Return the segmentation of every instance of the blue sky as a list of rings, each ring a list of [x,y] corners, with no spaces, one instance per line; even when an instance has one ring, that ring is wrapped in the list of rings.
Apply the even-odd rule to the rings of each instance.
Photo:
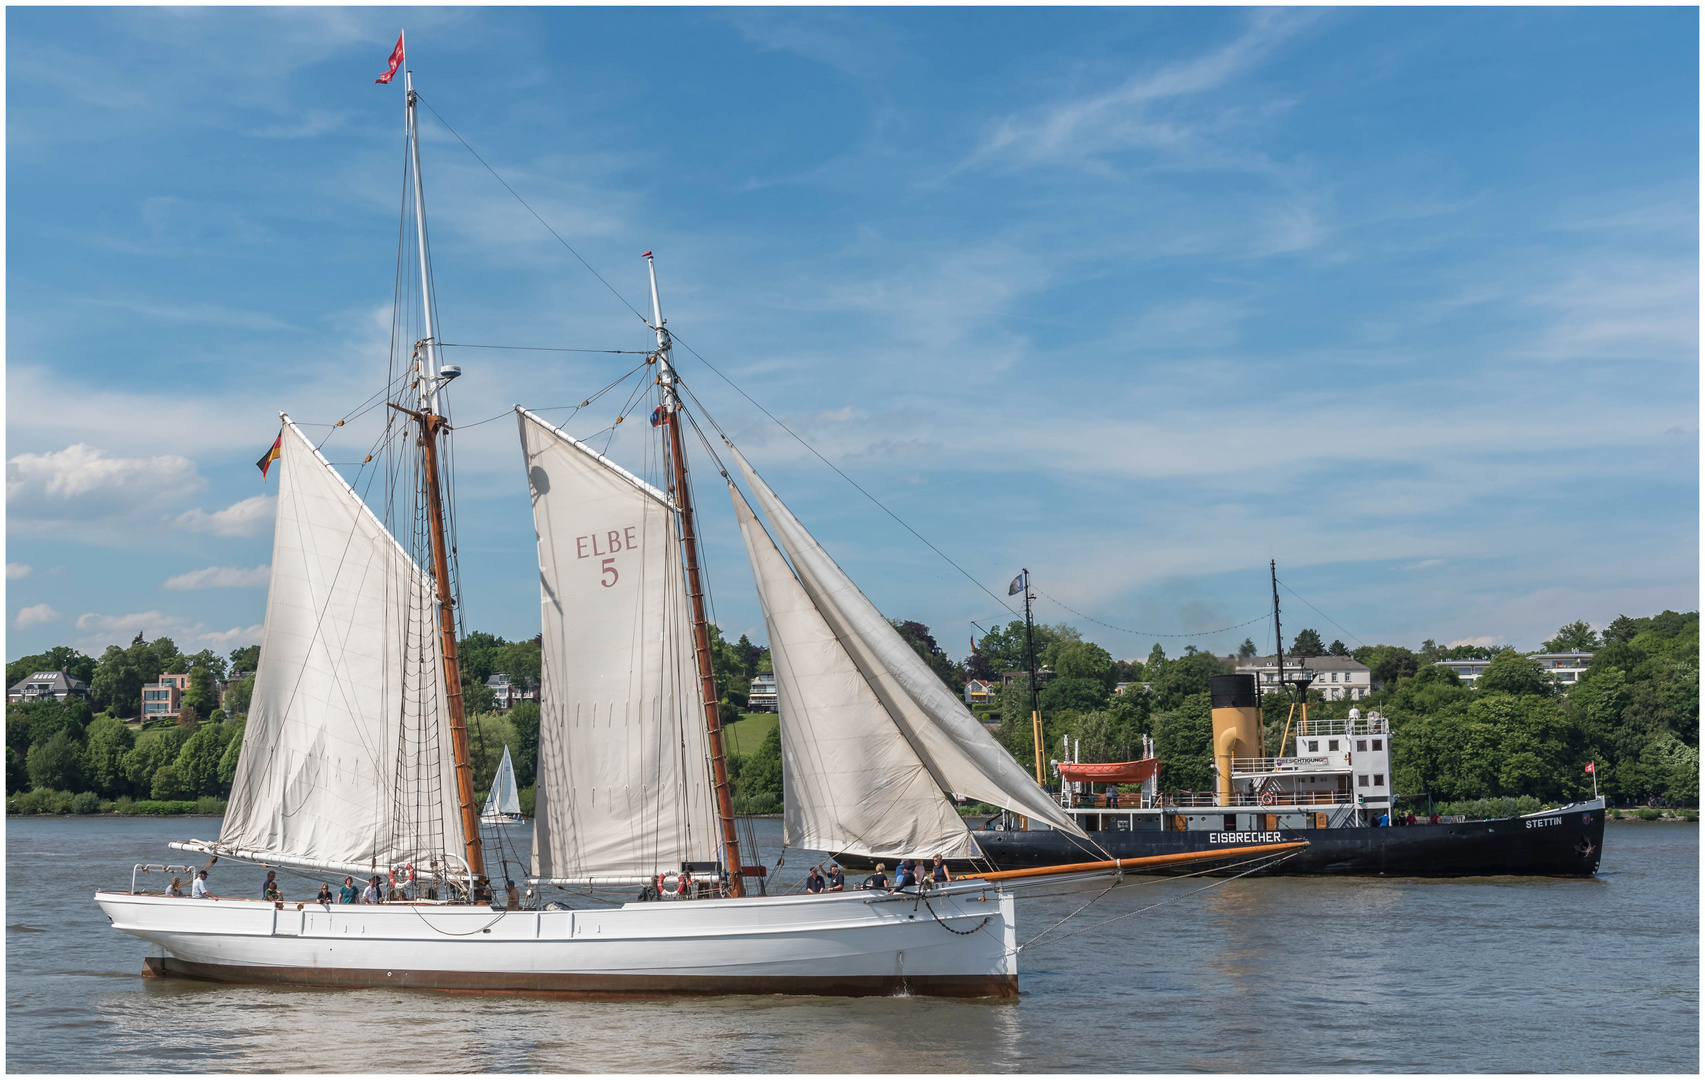
[[[170,634],[187,650],[259,640],[274,492],[253,468],[284,410],[308,424],[334,421],[384,382],[401,193],[402,89],[374,84],[401,24],[421,95],[623,295],[643,307],[645,250],[655,250],[670,328],[996,594],[1023,564],[1046,594],[1038,618],[1073,621],[1117,656],[1233,646],[1270,622],[1208,637],[1157,639],[1258,619],[1268,609],[1267,562],[1325,618],[1286,592],[1284,626],[1357,642],[1481,641],[1531,649],[1560,624],[1698,606],[1698,15],[1694,9],[121,9],[10,8],[7,17],[7,655]],[[644,349],[645,329],[428,114],[422,144],[441,326],[454,343]],[[470,426],[509,407],[574,403],[626,370],[619,356],[455,349],[460,550],[467,625],[516,638],[539,629],[531,524],[512,421]],[[884,613],[927,622],[953,654],[1005,612],[681,349],[683,378]],[[699,469],[716,616],[730,634],[763,632],[731,512]],[[372,434],[354,423],[326,445],[334,462],[359,461]],[[583,434],[611,423],[595,406],[568,423]],[[640,432],[628,428],[611,453],[637,459]]]

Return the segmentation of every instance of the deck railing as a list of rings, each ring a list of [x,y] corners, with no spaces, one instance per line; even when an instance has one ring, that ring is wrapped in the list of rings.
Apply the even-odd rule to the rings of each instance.
[[[1325,807],[1350,804],[1353,800],[1352,792],[1272,792],[1257,794],[1234,792],[1230,803],[1222,803],[1217,792],[1181,792],[1170,795],[1147,796],[1135,793],[1124,793],[1113,796],[1080,794],[1061,798],[1062,807],[1075,810],[1097,809],[1118,811],[1144,809],[1242,807],[1260,809],[1311,807]]]

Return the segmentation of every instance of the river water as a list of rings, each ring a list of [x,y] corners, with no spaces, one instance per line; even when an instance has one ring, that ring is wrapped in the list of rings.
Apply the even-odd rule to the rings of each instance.
[[[1063,929],[1082,931],[1021,955],[1021,997],[1009,1002],[761,997],[608,1003],[385,990],[299,990],[140,979],[145,944],[113,930],[90,898],[96,887],[127,887],[133,862],[187,862],[166,840],[217,835],[216,820],[87,818],[14,818],[7,821],[6,1069],[13,1072],[675,1072],[679,1071],[980,1073],[1165,1071],[1695,1072],[1699,1070],[1699,831],[1690,825],[1609,823],[1600,878],[1582,881],[1535,879],[1143,879],[1102,899]],[[1020,941],[1056,921],[1086,898],[1059,896],[1020,901]],[[261,871],[220,864],[216,889],[258,893]],[[759,844],[774,862],[780,823],[757,821]]]

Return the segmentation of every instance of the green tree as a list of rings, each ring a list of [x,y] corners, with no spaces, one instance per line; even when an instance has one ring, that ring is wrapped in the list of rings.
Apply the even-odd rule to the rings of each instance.
[[[1317,632],[1311,629],[1304,629],[1297,634],[1289,654],[1305,658],[1317,657],[1325,654],[1326,650]]]
[[[1241,659],[1248,659],[1257,656],[1259,651],[1252,639],[1246,637],[1245,641],[1239,646],[1237,655]]]
[[[1218,675],[1233,673],[1233,665],[1220,660],[1211,653],[1196,650],[1194,646],[1188,646],[1184,654],[1174,659],[1167,659],[1158,643],[1152,651],[1145,669],[1153,694],[1153,708],[1157,711],[1174,711],[1180,708],[1189,696],[1209,693],[1211,677]]]
[[[1209,791],[1213,789],[1211,762],[1212,725],[1209,698],[1205,692],[1186,696],[1176,708],[1154,713],[1151,718],[1156,757],[1161,761],[1160,789],[1169,793],[1184,791]]]
[[[1054,678],[1044,685],[1039,694],[1039,706],[1045,716],[1052,716],[1066,711],[1085,712],[1103,709],[1108,705],[1109,691],[1101,681],[1087,678]]]
[[[1589,652],[1598,649],[1601,645],[1598,636],[1590,625],[1583,621],[1575,621],[1560,628],[1555,637],[1543,643],[1543,649],[1547,652]]]
[[[91,790],[109,798],[129,793],[132,787],[124,773],[123,764],[125,756],[134,748],[135,734],[121,721],[106,714],[94,719],[87,730],[87,742],[84,765],[85,780]]]
[[[1327,649],[1327,655],[1338,657],[1345,657],[1349,656],[1349,651],[1344,642],[1336,638]]]
[[[540,708],[536,702],[523,702],[517,703],[508,716],[516,739],[513,749],[513,764],[516,772],[518,787],[532,786],[536,781],[536,774],[540,724]]]
[[[1511,649],[1506,649],[1493,658],[1477,680],[1476,687],[1481,693],[1503,693],[1518,696],[1551,696],[1556,686],[1542,669],[1538,661],[1520,654]]]
[[[174,727],[146,733],[138,739],[135,747],[124,756],[123,763],[124,775],[140,794],[147,795],[151,790],[155,774],[159,768],[172,763],[189,735],[188,729]]]
[[[240,719],[226,725],[230,732],[224,751],[221,756],[218,768],[218,782],[222,791],[229,792],[232,788],[239,763],[246,722]]]
[[[527,640],[508,644],[499,648],[495,660],[495,672],[507,675],[511,683],[524,687],[537,686],[541,676],[541,646],[537,641]]]
[[[152,776],[149,789],[151,798],[157,800],[178,800],[188,794],[175,768],[169,764],[158,768]]]
[[[1029,670],[1025,641],[1025,623],[1021,620],[1012,620],[1004,627],[998,627],[984,635],[977,645],[977,651],[985,658],[991,678],[1007,672],[1025,671]],[[1076,629],[1065,624],[1052,625],[1037,624],[1033,627],[1035,652],[1039,668],[1048,647],[1059,641],[1081,641],[1081,635]]]
[[[82,785],[83,768],[82,749],[65,731],[59,731],[44,743],[32,746],[27,757],[27,767],[31,784],[37,788],[45,788],[57,791],[78,790]]]
[[[9,746],[6,749],[7,777],[7,794],[11,795],[26,790],[29,782],[26,756]]]
[[[64,670],[73,677],[87,683],[93,678],[96,664],[94,659],[71,647],[61,645],[52,648],[43,653],[26,656],[6,664],[6,684],[9,688],[35,672]]]
[[[210,650],[204,650],[191,657],[187,657],[190,680],[183,697],[183,703],[194,708],[199,716],[209,716],[219,703],[216,681],[224,677],[225,661]]]
[[[231,734],[224,725],[208,724],[199,728],[184,743],[172,765],[181,787],[187,796],[222,795],[224,791],[219,774],[221,761]]]
[[[889,619],[890,624],[952,692],[957,695],[963,693],[964,683],[963,671],[956,666],[937,643],[927,626],[915,621],[904,621]]]
[[[134,644],[127,649],[109,645],[98,662],[90,684],[91,694],[96,703],[112,710],[119,716],[134,716],[140,712],[141,689],[144,684],[157,680],[162,671],[157,653],[145,644]]]
[[[1107,650],[1096,644],[1082,641],[1072,642],[1062,641],[1050,645],[1048,664],[1060,679],[1083,679],[1100,685],[1104,693],[1110,693],[1116,683],[1115,662]]]
[[[251,673],[231,688],[228,704],[232,713],[246,715],[250,708],[256,677],[255,673]]]
[[[234,649],[229,655],[229,672],[255,672],[258,668],[260,649],[260,645],[251,645]]]
[[[737,812],[754,814],[779,812],[782,808],[783,792],[783,768],[780,732],[779,726],[770,730],[758,750],[750,754],[731,756],[728,763],[733,800]]]
[[[758,673],[758,660],[768,650],[751,642],[746,634],[742,634],[738,641],[734,644],[734,649],[742,664],[744,674],[748,680]]]

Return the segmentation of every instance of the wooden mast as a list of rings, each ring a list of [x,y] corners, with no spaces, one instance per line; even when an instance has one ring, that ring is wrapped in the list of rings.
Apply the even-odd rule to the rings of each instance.
[[[461,821],[464,834],[464,856],[476,895],[485,883],[478,805],[475,796],[461,680],[443,496],[441,488],[438,438],[450,425],[440,409],[440,389],[460,373],[458,369],[441,370],[439,365],[420,164],[416,108],[417,96],[412,87],[412,71],[405,70],[406,110],[425,332],[415,351],[422,407],[420,412],[393,405],[419,422],[423,476],[428,507],[432,567],[438,611],[441,663],[450,722],[451,745]]]
[[[670,362],[670,340],[661,316],[653,262],[649,251],[647,256],[658,345],[659,383],[663,390],[662,423],[668,428],[673,492],[679,510],[682,553],[693,622],[696,657],[704,702],[709,754],[731,895],[745,896],[742,862],[723,747],[717,688],[698,559],[695,518],[679,421],[680,406]]]

